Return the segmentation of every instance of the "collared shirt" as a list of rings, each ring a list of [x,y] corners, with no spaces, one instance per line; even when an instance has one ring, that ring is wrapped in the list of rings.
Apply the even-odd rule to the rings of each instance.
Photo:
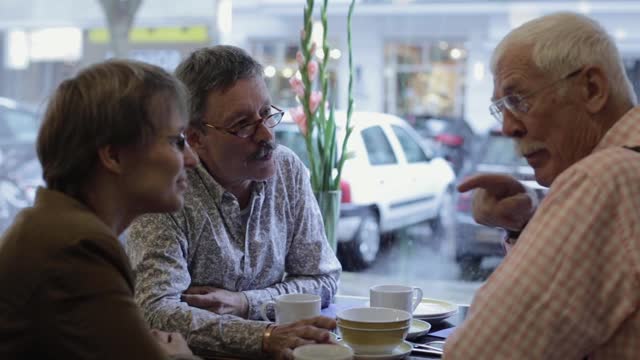
[[[640,146],[640,108],[633,108],[610,129],[592,153],[560,174],[512,250],[476,295],[466,322],[447,340],[444,359],[610,359],[623,360],[640,359],[640,154],[622,146]]]
[[[239,204],[235,196],[218,184],[202,165],[188,171],[189,188],[185,194],[185,207],[175,214],[158,214],[143,216],[134,222],[128,231],[127,248],[136,277],[136,298],[151,326],[171,331],[178,331],[187,337],[190,346],[197,351],[255,355],[261,352],[262,336],[266,323],[262,321],[246,320],[230,315],[220,315],[190,306],[180,300],[180,296],[189,286],[211,286],[232,291],[242,291],[249,301],[249,319],[260,319],[260,305],[284,293],[313,293],[321,296],[323,306],[328,306],[336,292],[341,266],[327,242],[320,211],[311,189],[307,170],[299,159],[287,148],[280,146],[274,152],[276,167],[275,175],[266,181],[255,182],[249,204],[248,220],[245,225]]]

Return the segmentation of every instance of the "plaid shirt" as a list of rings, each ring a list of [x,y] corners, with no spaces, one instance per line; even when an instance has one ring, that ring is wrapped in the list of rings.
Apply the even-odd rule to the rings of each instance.
[[[640,359],[640,185],[640,154],[622,146],[640,146],[640,107],[631,110],[608,131],[593,153],[572,166],[558,177],[511,252],[482,288],[477,292],[466,321],[447,341],[444,359],[617,359]]]

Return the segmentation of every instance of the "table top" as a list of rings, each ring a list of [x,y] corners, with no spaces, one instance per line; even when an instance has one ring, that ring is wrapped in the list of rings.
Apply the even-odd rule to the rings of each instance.
[[[420,343],[425,343],[436,340],[444,340],[440,337],[435,337],[429,334],[442,330],[454,327],[461,324],[467,315],[468,309],[468,305],[458,305],[458,312],[445,320],[435,323],[430,322],[432,326],[428,334],[419,337],[413,340],[413,342]],[[322,310],[322,315],[336,318],[336,312],[346,308],[365,305],[369,298],[353,296],[343,296],[337,295],[333,304]],[[419,355],[415,353],[404,359],[414,360],[435,359],[439,359],[439,356]],[[239,359],[242,357],[205,357],[205,359],[217,359],[230,360]]]
[[[432,326],[428,334],[419,337],[413,340],[413,342],[420,343],[425,343],[436,340],[443,340],[443,338],[430,335],[438,331],[454,327],[462,323],[467,315],[468,309],[468,305],[458,305],[458,312],[450,317],[440,322],[430,322]],[[364,297],[346,296],[337,296],[334,303],[329,308],[323,309],[322,314],[328,316],[335,317],[335,313],[341,309],[366,303],[368,299]],[[413,353],[412,355],[406,358],[411,360],[434,359],[439,359],[439,356],[432,356]]]

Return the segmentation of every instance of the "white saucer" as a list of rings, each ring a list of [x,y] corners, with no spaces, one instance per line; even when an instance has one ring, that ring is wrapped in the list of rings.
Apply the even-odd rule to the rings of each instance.
[[[429,322],[432,324],[440,322],[452,316],[458,312],[458,305],[447,301],[427,298],[424,297],[413,313],[413,318]],[[370,302],[367,300],[364,306],[368,307],[370,306]]]
[[[456,304],[441,300],[431,299],[423,299],[416,309],[413,314],[414,318],[434,323],[442,321],[458,312],[458,307]]]
[[[366,354],[354,354],[354,360],[388,360],[403,359],[410,354],[413,348],[411,344],[405,341],[393,350],[392,354],[378,354],[372,355]],[[349,346],[342,340],[340,340],[336,343],[343,346]]]
[[[422,320],[416,319],[412,319],[411,326],[409,330],[409,332],[407,336],[407,339],[411,340],[415,338],[426,334],[430,331],[431,327],[430,323]]]

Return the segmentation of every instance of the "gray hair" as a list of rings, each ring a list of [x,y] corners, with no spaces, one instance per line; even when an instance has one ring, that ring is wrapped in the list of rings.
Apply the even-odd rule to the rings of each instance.
[[[219,45],[211,47],[202,48],[195,51],[187,58],[180,63],[175,71],[176,76],[187,86],[190,99],[190,107],[189,126],[203,130],[203,116],[207,98],[210,92],[225,92],[235,85],[238,80],[249,79],[263,76],[263,67],[245,51],[237,47],[225,45]]]
[[[491,72],[495,74],[497,65],[504,55],[506,49],[515,44],[522,45],[530,45],[532,49],[532,60],[540,70],[560,77],[585,65],[597,65],[603,68],[609,79],[609,84],[613,98],[636,105],[636,95],[628,78],[618,50],[614,41],[602,26],[594,20],[579,14],[568,12],[560,12],[541,17],[530,21],[513,30],[499,43],[494,52],[491,61]]]

